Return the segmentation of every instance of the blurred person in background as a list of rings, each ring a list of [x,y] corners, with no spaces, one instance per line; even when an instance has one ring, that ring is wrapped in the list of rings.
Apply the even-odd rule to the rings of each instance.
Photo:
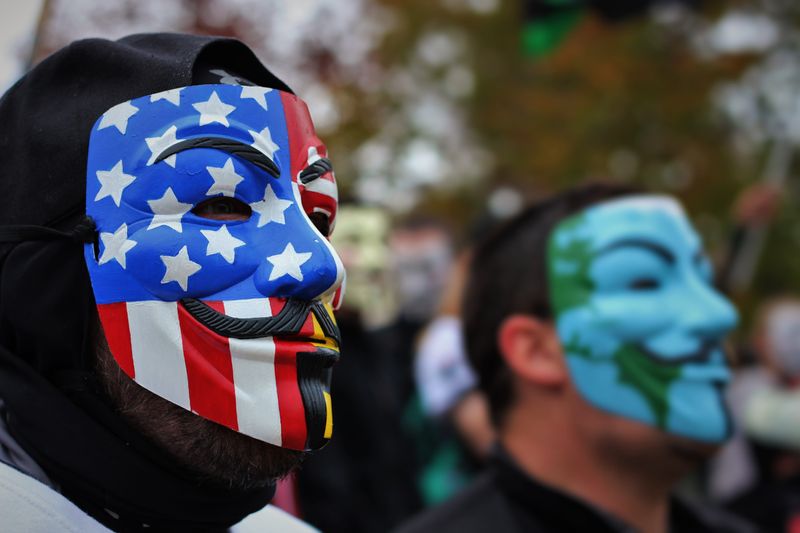
[[[499,229],[476,249],[466,289],[463,314],[468,356],[487,396],[501,445],[493,452],[488,471],[458,496],[399,529],[403,533],[429,532],[604,531],[752,531],[748,525],[714,510],[697,508],[669,496],[679,480],[713,454],[730,433],[730,422],[721,392],[730,376],[722,346],[723,338],[737,322],[736,309],[711,285],[711,268],[699,239],[679,204],[670,197],[641,194],[623,187],[590,185],[566,191],[527,209]]]
[[[489,419],[488,405],[484,394],[477,388],[477,378],[467,358],[463,340],[464,335],[460,313],[463,304],[464,288],[469,270],[474,245],[488,235],[502,222],[519,212],[525,202],[517,190],[507,187],[499,187],[488,196],[486,209],[471,226],[470,233],[470,242],[452,262],[436,313],[420,335],[414,359],[414,379],[420,398],[421,407],[426,416],[444,422],[452,427],[473,458],[483,461],[496,437]]]
[[[347,204],[340,209],[332,242],[347,269],[346,295],[337,314],[337,320],[343,337],[342,360],[337,366],[331,385],[333,407],[337,415],[336,438],[315,456],[308,458],[297,477],[300,516],[327,533],[377,533],[386,531],[418,510],[421,506],[415,482],[417,469],[414,448],[400,424],[407,399],[400,392],[410,373],[411,356],[401,350],[410,342],[397,336],[397,276],[392,266],[392,254],[389,244],[390,219],[386,211],[376,207]]]
[[[397,392],[405,401],[403,429],[415,441],[418,460],[417,484],[423,503],[429,506],[443,501],[465,486],[476,473],[494,438],[484,396],[475,388],[476,380],[464,353],[460,319],[458,315],[470,252],[462,251],[454,262],[450,234],[441,221],[431,217],[411,216],[393,228],[390,241],[398,284],[400,307],[398,319],[393,326],[396,352],[395,362],[399,365],[395,375],[407,375],[413,364],[413,385],[404,385]]]
[[[395,280],[398,305],[396,317],[388,328],[393,351],[392,362],[395,366],[394,373],[398,381],[396,393],[403,403],[407,405],[415,389],[413,372],[414,356],[421,332],[437,314],[446,288],[452,282],[453,248],[452,238],[446,226],[437,218],[420,215],[411,215],[394,224],[389,235],[392,274]]]
[[[755,312],[754,325],[750,335],[736,346],[734,377],[726,392],[726,397],[733,416],[734,435],[710,462],[706,472],[707,494],[715,502],[729,502],[750,490],[764,477],[755,452],[758,447],[744,432],[744,417],[746,408],[754,392],[772,385],[777,376],[785,374],[778,361],[791,359],[789,348],[791,342],[788,336],[790,322],[779,320],[778,316],[791,316],[783,312],[773,315],[775,308],[791,307],[792,298],[784,297],[763,302]],[[747,288],[756,269],[761,251],[760,246],[753,246],[753,237],[766,230],[780,212],[784,188],[781,184],[768,181],[759,181],[742,188],[731,207],[731,218],[733,225],[716,285],[725,292],[735,294]],[[780,350],[785,355],[775,356],[775,350]]]
[[[393,225],[389,237],[389,247],[391,252],[392,272],[396,278],[399,309],[399,316],[409,322],[418,323],[426,323],[435,315],[440,306],[443,293],[451,277],[451,266],[453,262],[452,240],[449,232],[444,224],[436,218],[418,215],[408,217]]]
[[[415,375],[425,413],[437,417],[449,414],[472,452],[479,457],[486,456],[494,439],[493,430],[477,421],[473,427],[471,419],[484,418],[479,414],[485,410],[485,421],[488,422],[488,409],[482,394],[477,391],[477,379],[466,357],[459,311],[462,305],[463,292],[470,261],[470,251],[464,251],[453,265],[449,282],[445,292],[439,312],[421,336],[415,360]]]
[[[471,254],[469,250],[464,250],[455,261],[437,314],[421,334],[414,359],[415,382],[424,419],[415,433],[422,464],[419,482],[420,490],[426,505],[440,504],[468,484],[482,466],[495,439],[494,430],[490,422],[488,406],[485,396],[477,387],[477,379],[467,359],[463,341],[463,332],[459,312]]]
[[[731,404],[742,434],[735,457],[732,451],[717,464],[712,480],[734,486],[739,491],[727,496],[727,505],[731,510],[762,526],[766,531],[791,532],[800,528],[800,299],[786,296],[767,301],[757,312],[752,348],[757,364],[740,371],[732,387]]]
[[[298,466],[307,451],[320,448],[331,438],[330,372],[339,355],[339,332],[331,315],[343,277],[342,264],[328,241],[337,211],[336,184],[324,144],[317,138],[306,105],[238,40],[175,34],[140,34],[113,41],[94,39],[77,41],[48,57],[11,88],[0,102],[0,165],[3,187],[0,214],[0,513],[3,531],[193,531],[308,531],[312,529],[269,505],[277,481]]]
[[[747,415],[758,402],[753,402],[754,396],[762,391],[790,392],[795,386],[800,374],[800,301],[789,297],[780,297],[766,302],[757,310],[751,339],[742,353],[744,364],[736,370],[734,378],[726,393],[737,430],[735,437],[730,440],[711,463],[709,474],[709,490],[711,497],[718,501],[729,501],[751,489],[762,480],[773,478],[768,472],[761,472],[753,450],[754,444],[746,432]],[[765,422],[773,424],[778,420],[766,418]]]
[[[337,221],[337,230],[332,243],[342,259],[343,263],[352,267],[347,272],[346,282],[348,289],[342,316],[358,315],[355,319],[367,330],[375,330],[386,326],[394,320],[397,314],[398,300],[397,282],[391,269],[392,255],[388,242],[391,220],[386,211],[377,207],[344,203],[340,209],[340,216]]]

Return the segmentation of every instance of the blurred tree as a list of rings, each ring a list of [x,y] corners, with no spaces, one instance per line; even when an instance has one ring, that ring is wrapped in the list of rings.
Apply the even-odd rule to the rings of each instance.
[[[134,31],[173,30],[235,35],[250,43],[267,63],[306,99],[334,158],[343,196],[388,206],[400,214],[413,209],[436,212],[462,228],[482,210],[492,189],[509,185],[531,198],[593,177],[624,181],[679,195],[688,205],[713,249],[723,249],[731,224],[729,212],[740,190],[761,178],[775,138],[770,117],[787,117],[799,91],[784,90],[767,97],[762,89],[777,85],[780,72],[800,54],[797,33],[800,6],[792,0],[706,1],[698,14],[675,6],[660,7],[630,21],[612,24],[586,13],[552,53],[535,61],[523,52],[522,41],[525,22],[524,0],[307,0],[287,3],[276,0],[200,0],[154,1],[50,0],[37,53],[39,57],[73,39],[88,35],[114,37]],[[746,308],[765,292],[800,289],[800,223],[796,207],[797,180],[789,180],[784,209],[768,234],[761,267],[751,288],[738,296]],[[800,130],[792,113],[784,131]],[[784,87],[792,87],[793,76],[784,76]],[[786,137],[793,150],[800,137]]]

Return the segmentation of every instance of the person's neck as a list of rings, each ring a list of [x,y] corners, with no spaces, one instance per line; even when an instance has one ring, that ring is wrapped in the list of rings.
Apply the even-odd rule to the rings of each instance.
[[[596,450],[577,434],[567,417],[554,417],[546,415],[548,424],[545,430],[544,424],[531,424],[532,416],[512,412],[501,433],[502,444],[521,469],[541,482],[578,498],[619,519],[645,533],[665,533],[668,529],[668,521],[670,492],[676,481],[674,474],[662,476],[660,471],[655,472],[645,464],[624,466]]]

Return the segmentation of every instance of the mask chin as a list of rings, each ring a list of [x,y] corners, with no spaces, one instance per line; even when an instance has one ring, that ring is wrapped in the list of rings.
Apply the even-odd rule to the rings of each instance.
[[[321,348],[313,352],[297,353],[297,363],[298,381],[305,413],[307,436],[305,446],[305,450],[313,450],[321,448],[328,443],[332,435],[333,426],[330,390],[332,375],[332,367],[338,358],[338,353],[328,349]]]
[[[204,301],[197,312],[178,302],[151,302],[146,305],[123,305],[99,306],[101,320],[114,358],[130,378],[149,391],[201,417],[258,440],[283,448],[300,451],[317,449],[325,445],[332,435],[332,414],[330,392],[332,368],[339,358],[339,333],[328,307],[318,302],[286,301],[278,298],[245,301]],[[253,330],[269,328],[271,335],[254,337]],[[143,332],[136,335],[114,335],[115,330]],[[238,336],[225,336],[215,330],[236,331]]]
[[[651,426],[674,436],[700,442],[714,444],[722,443],[730,437],[732,427],[728,410],[724,400],[724,382],[688,375],[683,365],[670,365],[649,357],[630,346],[623,346],[615,352],[613,359],[601,360],[590,360],[575,353],[567,353],[567,359],[573,381],[582,398],[595,407],[608,413]],[[715,377],[718,373],[708,372],[709,377]]]
[[[273,364],[275,386],[280,427],[269,430],[268,420],[264,419],[264,423],[231,425],[219,420],[212,420],[255,438],[286,449],[301,451],[311,451],[325,446],[332,436],[332,411],[330,390],[333,366],[339,361],[340,334],[329,307],[317,300],[310,302],[289,299],[281,303],[272,303],[273,316],[265,318],[237,318],[218,312],[215,308],[225,309],[225,304],[195,301],[186,307],[197,321],[197,326],[205,330],[207,335],[218,336],[224,331],[229,346],[251,346],[255,351],[263,352],[262,348],[270,343],[274,344],[274,362],[267,359],[260,361],[261,368],[252,370],[257,373],[264,370],[264,365]],[[257,397],[258,391],[236,391],[244,397]],[[240,401],[237,406],[244,406],[246,402]],[[257,383],[257,388],[261,389],[262,383]]]

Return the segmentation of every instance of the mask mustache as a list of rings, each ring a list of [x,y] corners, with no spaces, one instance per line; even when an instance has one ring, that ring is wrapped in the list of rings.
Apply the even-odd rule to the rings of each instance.
[[[672,357],[665,356],[648,348],[644,343],[639,343],[635,344],[635,348],[647,357],[656,362],[665,365],[682,365],[688,363],[703,363],[708,361],[716,350],[724,351],[721,344],[717,341],[705,341],[699,346],[698,350]]]
[[[250,339],[266,337],[289,337],[298,335],[310,313],[316,317],[325,336],[335,341],[337,345],[341,345],[341,338],[340,331],[320,300],[310,300],[288,299],[282,310],[275,316],[255,318],[237,318],[226,315],[215,310],[200,300],[192,298],[185,298],[179,301],[183,307],[199,322],[208,329],[224,337],[243,339]]]

